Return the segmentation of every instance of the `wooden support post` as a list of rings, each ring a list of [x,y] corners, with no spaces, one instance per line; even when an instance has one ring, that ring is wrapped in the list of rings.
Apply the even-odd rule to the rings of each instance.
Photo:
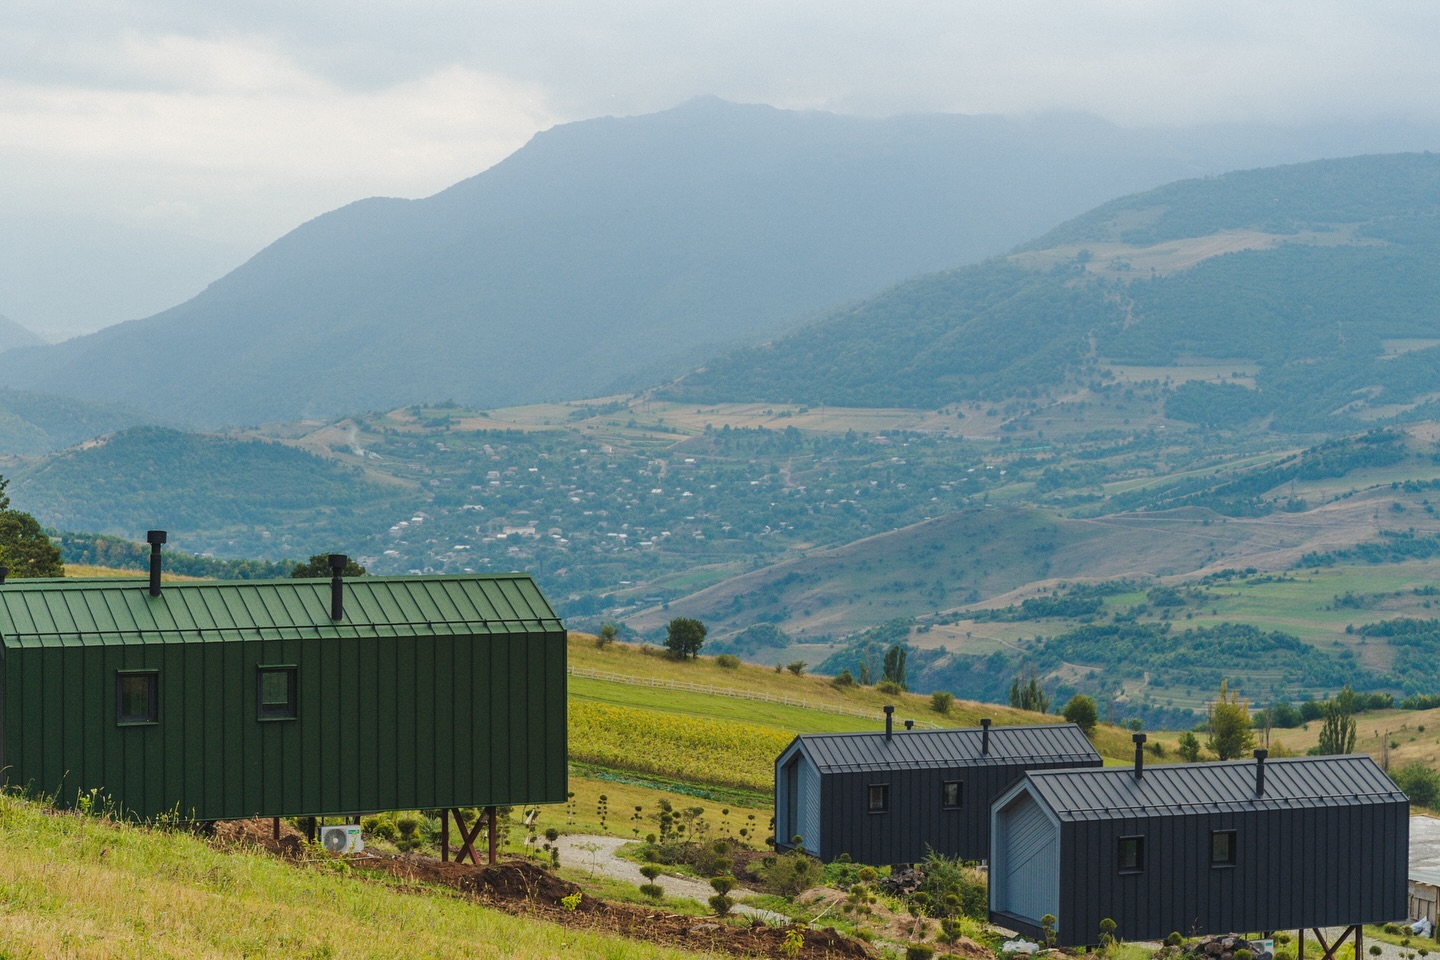
[[[497,862],[497,816],[496,807],[492,805],[486,808],[486,814],[488,821],[488,846],[489,864],[494,866]]]
[[[1297,932],[1298,948],[1297,956],[1298,960],[1304,960],[1305,952],[1305,942],[1304,929],[1300,928]],[[1363,958],[1357,958],[1357,960],[1363,960]]]
[[[279,841],[281,834],[281,821],[279,817],[274,817],[272,820],[272,839],[277,842]]]
[[[462,846],[460,851],[455,858],[455,862],[462,862],[467,852],[475,865],[479,865],[479,857],[474,845],[484,824],[484,819],[478,816],[473,828],[467,830],[458,810],[456,808],[453,812],[461,836]]]
[[[441,846],[442,862],[449,862],[450,858],[450,812],[448,808],[442,808],[441,813],[442,824],[441,835]]]
[[[1362,941],[1363,937],[1361,925],[1353,925],[1344,929],[1340,935],[1333,944],[1327,943],[1319,928],[1312,928],[1312,932],[1318,940],[1324,951],[1322,960],[1334,960],[1338,954],[1339,949],[1349,937],[1353,935],[1355,939],[1355,952],[1356,960],[1361,960]],[[1303,930],[1301,930],[1300,947],[1303,952]]]
[[[317,818],[312,816],[308,818],[307,831],[307,842],[314,843],[317,835]]]
[[[1354,954],[1355,960],[1364,960],[1363,953],[1363,926],[1358,924],[1353,927],[1355,940],[1354,949]]]

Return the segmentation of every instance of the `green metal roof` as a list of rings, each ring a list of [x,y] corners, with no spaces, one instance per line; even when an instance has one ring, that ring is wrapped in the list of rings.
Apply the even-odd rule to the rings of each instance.
[[[146,578],[9,580],[0,586],[0,635],[6,648],[84,646],[147,643],[182,643],[306,636],[369,637],[501,634],[565,629],[528,574],[483,576],[356,577],[344,581],[344,620],[329,619],[331,586],[329,579],[293,579],[258,581],[165,582],[159,597],[150,597]]]

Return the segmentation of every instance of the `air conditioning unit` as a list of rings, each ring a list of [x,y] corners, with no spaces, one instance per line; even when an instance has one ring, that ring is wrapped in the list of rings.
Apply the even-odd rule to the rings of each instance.
[[[319,827],[319,840],[324,849],[329,852],[339,854],[360,853],[364,848],[361,826],[352,825],[324,826]]]

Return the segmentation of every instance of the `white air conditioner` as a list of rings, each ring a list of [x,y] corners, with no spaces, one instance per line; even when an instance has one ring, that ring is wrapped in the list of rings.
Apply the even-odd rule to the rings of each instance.
[[[364,848],[361,826],[353,825],[323,826],[319,827],[319,840],[324,849],[330,853],[343,854],[360,853]]]

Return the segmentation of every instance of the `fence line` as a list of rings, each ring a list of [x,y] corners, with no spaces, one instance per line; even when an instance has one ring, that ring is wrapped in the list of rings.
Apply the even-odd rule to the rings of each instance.
[[[641,686],[728,697],[798,707],[811,710],[878,721],[875,712],[809,701],[797,697],[779,696],[766,692],[744,690],[698,683],[691,681],[633,676],[572,666],[567,666],[567,673],[571,676]],[[938,725],[928,721],[916,720],[915,726],[927,729],[939,729]]]

